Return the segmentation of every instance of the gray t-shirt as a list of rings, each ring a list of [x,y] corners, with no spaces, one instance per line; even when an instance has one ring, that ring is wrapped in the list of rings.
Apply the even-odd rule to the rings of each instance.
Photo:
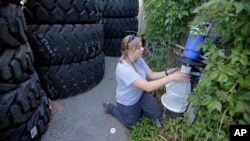
[[[136,103],[140,99],[143,92],[143,90],[136,87],[131,84],[136,80],[141,77],[144,78],[146,78],[146,72],[147,72],[149,68],[144,59],[140,58],[136,60],[134,64],[137,69],[139,72],[140,73],[136,72],[132,65],[127,62],[128,61],[123,60],[122,63],[119,62],[116,67],[116,78],[117,82],[116,95],[116,100],[117,102],[126,106],[130,106]]]

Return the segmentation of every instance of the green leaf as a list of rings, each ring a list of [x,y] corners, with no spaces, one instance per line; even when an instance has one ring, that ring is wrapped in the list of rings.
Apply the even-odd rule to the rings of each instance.
[[[183,12],[182,10],[182,15],[187,16],[189,15],[188,11],[184,10]]]
[[[225,66],[220,63],[219,63],[217,67],[220,72],[224,72],[224,70]]]
[[[236,13],[240,13],[244,8],[244,4],[241,2],[234,2],[234,6],[236,7]]]
[[[240,74],[236,82],[239,83],[241,88],[246,88],[250,87],[250,83],[249,84],[250,81],[250,79],[249,82],[245,81],[248,80],[249,78],[247,75],[246,78],[248,78],[248,79],[244,79]]]
[[[237,112],[246,112],[246,111],[250,112],[250,108],[249,110],[250,104],[250,94],[249,96],[250,93],[249,92],[245,92],[247,93],[242,93],[244,94],[240,95],[241,96],[241,100],[237,102],[236,109]]]
[[[210,70],[213,66],[213,64],[212,63],[208,63],[205,68],[206,70]]]
[[[220,73],[218,70],[214,70],[216,71],[212,71],[209,75],[209,78],[212,80],[217,79]]]
[[[237,56],[233,56],[231,59],[231,64],[234,64],[240,60],[241,59]]]
[[[223,83],[224,82],[228,81],[228,76],[226,74],[222,73],[220,73],[218,78],[219,82]]]
[[[183,18],[181,17],[183,16],[179,14],[177,15],[179,19]]]
[[[224,51],[220,50],[218,51],[217,52],[218,56],[223,57],[224,59],[225,56]]]
[[[243,113],[244,120],[247,122],[244,124],[249,124],[250,122],[250,113],[249,112],[244,112],[246,113]]]
[[[241,96],[242,98],[241,99],[243,100],[250,101],[250,91],[249,90],[245,92],[242,92]],[[250,81],[249,79],[248,81]]]
[[[242,65],[247,66],[248,62],[248,58],[246,57],[241,57],[240,60],[239,60]]]
[[[241,33],[245,36],[248,36],[249,38],[250,34],[250,23],[246,23],[241,29]]]
[[[228,68],[224,69],[224,72],[229,75],[232,76],[233,76],[237,75],[237,71],[235,69],[231,68]]]
[[[212,97],[211,96],[207,96],[206,98],[202,100],[201,105],[207,106],[208,105],[212,102]]]
[[[213,53],[211,58],[213,62],[214,60],[214,62],[218,61],[218,57],[217,59],[218,55],[217,53]]]
[[[189,101],[193,103],[193,105],[199,105],[200,101],[199,97],[193,94],[191,94],[190,96],[189,94],[188,101]]]
[[[210,109],[215,110],[215,109],[219,111],[220,112],[222,108],[222,106],[221,102],[216,99],[212,99],[208,106],[209,108]]]

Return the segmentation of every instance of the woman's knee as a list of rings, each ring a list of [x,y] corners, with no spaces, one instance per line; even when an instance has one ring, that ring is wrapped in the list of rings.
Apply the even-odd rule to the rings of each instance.
[[[161,116],[163,112],[162,108],[158,108],[158,110],[156,112],[155,117],[160,117]]]

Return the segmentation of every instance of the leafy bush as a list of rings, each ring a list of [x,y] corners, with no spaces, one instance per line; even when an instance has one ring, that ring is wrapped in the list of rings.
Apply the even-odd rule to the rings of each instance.
[[[129,137],[129,141],[145,141],[155,139],[157,138],[154,136],[158,135],[156,133],[156,127],[152,126],[150,119],[145,117],[143,117],[131,128],[133,129],[127,130]]]
[[[250,69],[249,59],[250,53],[249,49],[250,39],[250,15],[250,2],[246,0],[237,1],[221,0],[214,0],[203,4],[203,5],[196,9],[195,12],[202,12],[202,16],[196,19],[192,24],[202,23],[206,18],[211,17],[213,22],[217,27],[217,31],[221,33],[222,37],[219,44],[216,44],[207,39],[202,46],[202,50],[206,53],[204,55],[207,59],[203,61],[206,65],[205,70],[207,74],[206,76],[202,77],[190,96],[189,99],[197,109],[197,118],[193,124],[194,130],[196,126],[204,125],[201,131],[196,130],[199,134],[195,135],[197,140],[211,139],[214,140],[229,140],[229,126],[232,124],[250,124],[250,110],[246,107],[250,107]],[[221,48],[220,46],[225,46],[225,48]],[[190,136],[195,136],[191,134]]]
[[[197,140],[201,141],[206,140],[229,140],[229,126],[232,124],[250,124],[250,65],[249,61],[250,53],[249,49],[250,39],[250,2],[247,0],[211,0],[200,5],[191,0],[179,1],[167,0],[169,1],[146,0],[145,5],[147,14],[146,24],[147,28],[146,33],[146,38],[151,46],[150,48],[152,55],[147,58],[153,68],[160,69],[160,66],[165,66],[166,54],[169,51],[167,47],[172,44],[177,43],[182,44],[180,37],[188,33],[188,28],[198,24],[202,24],[206,19],[211,18],[214,25],[216,25],[216,30],[221,36],[217,43],[207,38],[201,46],[201,48],[206,58],[204,62],[206,65],[204,72],[206,75],[202,76],[190,95],[188,99],[194,105],[196,117],[193,123],[188,120],[186,113],[179,117],[162,120],[163,129],[151,129],[151,134],[141,134],[145,140]],[[145,128],[150,129],[151,125],[143,118],[141,122],[145,122],[146,126],[135,125],[135,128]],[[198,13],[201,14],[188,26],[189,21]],[[200,6],[193,9],[194,4]],[[184,12],[180,11],[187,11],[188,15]]]
[[[145,22],[146,26],[145,39],[148,41],[149,45],[148,47],[152,55],[147,56],[147,60],[151,66],[155,66],[154,69],[157,70],[162,70],[166,66],[174,66],[175,64],[171,58],[171,55],[169,51],[169,47],[173,44],[183,44],[186,37],[190,29],[189,25],[190,21],[192,21],[195,16],[192,12],[197,4],[199,6],[202,0],[166,0],[162,1],[156,0],[144,0],[144,4],[146,16]],[[167,61],[164,60],[171,60]]]
[[[194,18],[195,14],[191,13],[195,7],[194,5],[199,5],[200,1],[190,0],[169,0],[165,1],[153,0],[145,0],[146,22],[146,38],[150,42],[155,42],[164,44],[178,43],[181,36],[186,35],[188,30],[189,30],[189,22]]]

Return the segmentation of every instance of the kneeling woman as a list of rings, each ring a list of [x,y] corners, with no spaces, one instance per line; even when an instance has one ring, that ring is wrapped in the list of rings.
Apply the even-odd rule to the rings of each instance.
[[[189,75],[181,73],[177,68],[169,72],[169,75],[166,71],[158,72],[153,72],[149,67],[142,57],[144,49],[140,38],[133,35],[129,35],[124,37],[121,44],[122,50],[122,55],[116,67],[116,77],[117,83],[116,94],[116,98],[117,106],[107,102],[103,104],[107,114],[108,113],[115,117],[124,125],[129,129],[133,125],[139,120],[142,115],[153,119],[159,127],[159,122],[158,117],[162,115],[162,110],[160,106],[155,99],[149,92],[157,89],[163,86],[173,80],[177,80],[186,81],[190,79]]]

